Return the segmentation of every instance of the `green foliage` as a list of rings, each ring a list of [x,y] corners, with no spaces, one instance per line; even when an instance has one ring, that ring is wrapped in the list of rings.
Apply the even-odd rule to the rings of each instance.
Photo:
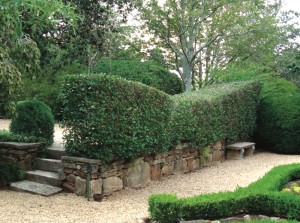
[[[19,102],[16,107],[17,116],[12,119],[10,126],[10,131],[17,134],[21,134],[27,136],[33,136],[37,137],[44,138],[49,145],[53,143],[54,131],[54,118],[52,114],[51,110],[47,105],[40,101],[34,100],[28,101]]]
[[[201,195],[188,198],[178,198],[174,195],[170,194],[153,195],[149,197],[149,208],[151,219],[157,221],[165,223],[170,223],[179,222],[180,219],[188,220],[203,219],[208,219],[212,220],[224,217],[228,217],[239,214],[263,214],[273,216],[278,216],[290,219],[300,220],[300,214],[299,210],[300,206],[300,197],[296,195],[283,192],[279,192],[286,183],[293,178],[300,178],[300,164],[289,164],[291,165],[280,166],[274,168],[262,178],[245,188],[240,188],[233,192],[222,192],[218,193]]]
[[[0,104],[4,104],[7,111],[14,111],[14,103],[12,103],[20,92],[22,85],[21,76],[27,75],[30,76],[34,76],[40,69],[40,64],[41,52],[40,48],[41,42],[48,41],[51,35],[54,35],[57,39],[57,35],[61,33],[57,30],[69,27],[74,28],[76,22],[78,18],[74,13],[74,7],[64,3],[60,0],[17,0],[13,1],[7,0],[0,0],[1,9],[0,12],[0,84],[1,91],[0,96]]]
[[[262,84],[262,88],[260,96],[260,103],[258,109],[258,113],[256,133],[254,134],[259,147],[263,147],[272,151],[281,153],[296,154],[300,154],[300,95],[299,88],[297,88],[295,84],[286,80],[276,77],[262,67],[246,64],[238,66],[232,66],[227,70],[222,71],[217,73],[220,82],[227,82],[239,80],[259,80]]]
[[[0,187],[5,185],[11,182],[16,181],[22,180],[24,178],[25,174],[23,171],[10,161],[6,159],[2,158],[0,158]]]
[[[182,84],[180,80],[176,75],[171,73],[165,68],[154,63],[150,62],[131,61],[123,60],[115,60],[111,61],[109,60],[105,60],[93,66],[92,72],[96,73],[100,73],[111,74],[119,76],[128,80],[140,82],[146,85],[156,88],[165,92],[171,95],[178,94],[182,92]]]
[[[190,142],[193,146],[202,147],[209,145],[223,139],[230,141],[234,141],[251,136],[255,128],[256,118],[256,113],[258,102],[258,97],[260,89],[260,84],[256,82],[235,82],[230,84],[216,85],[202,89],[191,93],[186,93],[174,96],[173,98],[176,105],[171,117],[170,130],[174,145],[184,142]]]
[[[66,128],[65,141],[65,148],[68,154],[90,158],[100,159],[108,162],[114,159],[133,158],[141,155],[165,151],[169,148],[168,124],[173,102],[168,95],[153,88],[143,85],[139,83],[129,82],[123,79],[106,75],[94,74],[96,75],[87,75],[71,76],[65,79],[63,90],[63,97],[64,117],[63,124]]]
[[[0,142],[20,142],[29,143],[42,142],[46,142],[44,138],[32,136],[29,136],[17,134],[7,131],[3,130],[5,131],[0,131]]]
[[[17,99],[22,100],[29,100],[34,99],[42,101],[48,105],[51,109],[55,118],[55,120],[60,121],[62,118],[62,101],[60,97],[61,90],[64,77],[70,74],[76,74],[81,72],[86,71],[86,67],[83,66],[77,63],[75,63],[62,67],[58,73],[50,75],[41,75],[34,79],[27,77],[23,78],[24,86],[21,96]]]
[[[256,132],[257,138],[262,145],[271,150],[276,152],[288,154],[300,154],[300,92],[296,85],[286,80],[277,78],[270,78],[269,80],[265,81],[262,89],[260,106],[258,111],[257,134]]]

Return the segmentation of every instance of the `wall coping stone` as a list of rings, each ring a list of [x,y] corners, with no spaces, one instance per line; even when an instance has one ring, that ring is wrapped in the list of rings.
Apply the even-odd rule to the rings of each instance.
[[[45,144],[47,143],[42,142],[34,143],[30,143],[14,142],[0,142],[0,147],[5,148],[11,148],[19,150],[25,150],[35,148],[40,148],[47,145]]]
[[[60,158],[64,161],[67,161],[80,162],[94,164],[101,164],[104,163],[100,160],[94,159],[90,159],[78,157],[70,156],[63,156]]]

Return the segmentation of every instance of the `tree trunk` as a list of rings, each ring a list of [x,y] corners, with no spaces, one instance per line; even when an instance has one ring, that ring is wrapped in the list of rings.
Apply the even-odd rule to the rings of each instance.
[[[183,56],[182,60],[183,76],[184,80],[183,80],[184,82],[185,92],[190,92],[192,89],[192,68],[191,64],[185,56]]]

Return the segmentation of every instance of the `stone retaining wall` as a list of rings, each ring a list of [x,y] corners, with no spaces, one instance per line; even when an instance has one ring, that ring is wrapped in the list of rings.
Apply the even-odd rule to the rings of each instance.
[[[63,169],[65,174],[63,184],[63,188],[76,194],[82,196],[86,195],[86,181],[88,174],[90,177],[91,181],[90,181],[91,195],[98,194],[109,195],[116,191],[126,188],[136,188],[145,187],[151,180],[158,180],[168,175],[193,171],[202,167],[211,165],[215,161],[220,161],[224,160],[224,148],[223,143],[219,142],[214,145],[199,150],[191,148],[188,144],[179,145],[174,149],[170,151],[138,158],[132,161],[121,160],[105,165],[99,160],[87,159],[75,157],[63,156],[62,161]],[[90,175],[88,169],[90,168]]]
[[[0,142],[0,157],[3,157],[11,161],[17,165],[19,167],[24,170],[28,170],[31,168],[31,164],[34,159],[38,153],[40,149],[42,149],[45,145],[45,143],[28,143],[8,142]]]

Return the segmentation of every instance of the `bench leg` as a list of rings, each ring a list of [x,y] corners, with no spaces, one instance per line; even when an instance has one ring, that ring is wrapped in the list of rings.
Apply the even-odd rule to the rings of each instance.
[[[244,156],[253,156],[255,148],[255,146],[252,146],[246,149],[245,150]]]
[[[231,149],[227,149],[226,159],[230,159],[239,160],[243,159],[244,153],[244,149],[237,150]]]

